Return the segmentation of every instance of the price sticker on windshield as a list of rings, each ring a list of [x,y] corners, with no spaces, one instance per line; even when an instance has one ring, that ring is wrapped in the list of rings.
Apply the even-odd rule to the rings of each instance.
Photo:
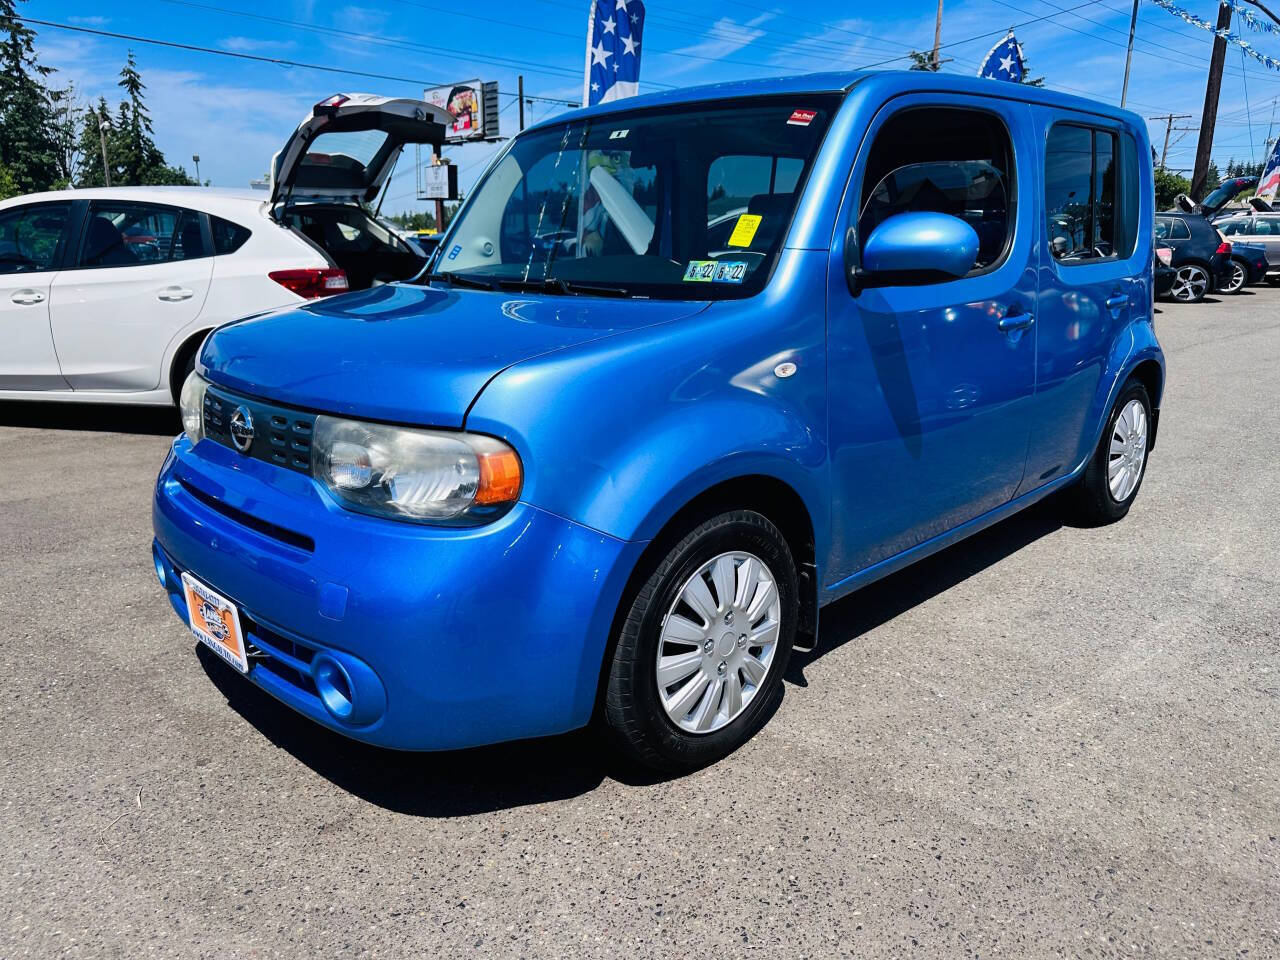
[[[729,246],[746,247],[750,246],[763,219],[761,215],[747,214],[742,214],[739,218],[732,233],[727,242]]]

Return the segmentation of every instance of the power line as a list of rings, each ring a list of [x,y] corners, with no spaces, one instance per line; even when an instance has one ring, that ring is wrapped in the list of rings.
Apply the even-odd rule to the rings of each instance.
[[[445,85],[441,82],[316,64],[282,58],[270,57],[191,44],[110,31],[85,26],[65,24],[24,16],[14,16],[21,22],[62,30],[158,46],[281,66],[308,69],[327,73],[361,77],[415,85],[425,88]],[[525,99],[533,99],[570,106],[578,106],[578,102],[555,98],[527,95]],[[514,93],[500,92],[502,96],[515,97]]]

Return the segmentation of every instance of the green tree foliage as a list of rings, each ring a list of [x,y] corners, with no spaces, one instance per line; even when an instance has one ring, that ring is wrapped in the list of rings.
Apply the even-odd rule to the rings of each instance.
[[[437,229],[434,213],[426,211],[405,211],[398,214],[387,215],[386,219],[402,229],[412,231]],[[457,203],[450,204],[446,202],[444,210],[444,226],[448,226],[459,207]]]
[[[1154,172],[1156,205],[1157,210],[1167,210],[1173,207],[1175,197],[1181,193],[1189,193],[1191,185],[1189,179],[1162,168],[1157,167]]]
[[[53,105],[44,80],[52,71],[38,63],[34,45],[35,33],[18,18],[15,0],[0,0],[0,161],[22,193],[49,189],[58,180],[57,151],[52,128]]]
[[[146,90],[133,54],[130,50],[118,84],[126,92],[113,117],[105,99],[100,97],[96,107],[84,113],[78,142],[79,166],[76,182],[80,187],[105,185],[103,161],[103,143],[105,139],[111,185],[199,185],[181,166],[169,166],[153,139],[153,126],[144,96]]]
[[[932,53],[922,53],[913,49],[909,51],[908,56],[912,62],[908,69],[914,71],[925,71],[936,72],[940,69],[940,65],[934,61]]]

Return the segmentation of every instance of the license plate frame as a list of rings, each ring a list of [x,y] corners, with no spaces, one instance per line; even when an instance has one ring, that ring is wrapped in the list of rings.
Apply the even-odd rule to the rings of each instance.
[[[188,573],[183,572],[181,576],[187,607],[189,628],[199,641],[212,650],[222,659],[243,674],[247,674],[249,668],[246,648],[237,605]]]

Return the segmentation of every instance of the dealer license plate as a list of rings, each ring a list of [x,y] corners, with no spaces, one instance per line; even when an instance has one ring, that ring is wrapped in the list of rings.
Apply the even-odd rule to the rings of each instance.
[[[184,571],[182,578],[187,605],[189,627],[199,640],[242,673],[248,673],[247,657],[237,609],[234,604]]]

